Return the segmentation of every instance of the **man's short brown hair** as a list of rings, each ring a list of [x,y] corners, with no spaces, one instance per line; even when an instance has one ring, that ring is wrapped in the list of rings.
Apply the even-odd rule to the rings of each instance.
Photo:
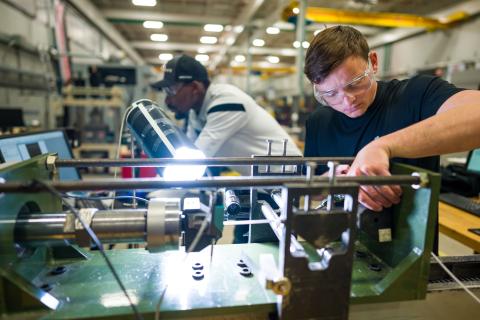
[[[357,56],[363,58],[368,61],[369,48],[365,37],[357,30],[351,27],[345,26],[336,26],[325,29],[315,36],[308,49],[306,55],[304,72],[309,80],[313,83],[320,83],[328,76],[330,72],[340,65],[344,60],[351,56]]]

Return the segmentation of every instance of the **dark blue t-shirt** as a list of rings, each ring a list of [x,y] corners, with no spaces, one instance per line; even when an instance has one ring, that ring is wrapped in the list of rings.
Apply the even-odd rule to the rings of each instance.
[[[327,106],[321,106],[307,119],[304,157],[349,157],[354,156],[366,145],[375,139],[406,127],[423,120],[436,114],[441,105],[450,97],[458,92],[463,90],[437,77],[421,75],[405,80],[378,81],[376,96],[372,104],[363,115],[357,118],[351,118]],[[431,157],[415,159],[393,159],[396,161],[420,167],[434,171],[439,171],[439,156]],[[317,173],[325,172],[325,167],[319,169]]]

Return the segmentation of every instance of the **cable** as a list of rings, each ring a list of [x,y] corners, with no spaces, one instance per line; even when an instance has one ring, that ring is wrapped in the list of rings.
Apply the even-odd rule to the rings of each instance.
[[[79,213],[72,205],[65,201],[63,201],[66,206],[72,211],[76,218],[81,224],[97,247],[118,284],[129,302],[129,304],[132,309],[136,319],[143,319],[137,308],[130,297],[127,291],[113,265],[103,249],[103,245],[89,225],[84,221]],[[50,185],[39,180],[34,179],[31,184],[31,187],[35,187],[36,183],[42,186],[48,191],[52,194],[63,200],[62,194]]]
[[[467,292],[476,302],[480,304],[480,298],[478,297],[468,288],[450,271],[438,257],[438,256],[431,252],[432,257],[436,260],[436,261],[444,270],[449,276],[459,284],[461,288]]]
[[[182,259],[181,264],[182,266],[188,258],[188,254],[193,250],[203,234],[206,228],[211,221],[211,218],[213,213],[212,211],[209,217],[208,216],[203,220],[201,225],[192,242],[186,252],[186,256]],[[160,307],[169,285],[169,284],[168,280],[162,292],[156,305],[155,318],[155,320],[159,320],[160,318]],[[214,208],[213,206],[213,202],[216,197],[216,192],[212,192],[212,194],[210,198],[210,208]]]
[[[64,193],[66,194],[62,194],[64,198],[65,197],[77,199],[96,200],[123,199],[130,199],[134,198],[138,200],[142,201],[148,204],[150,201],[147,199],[141,197],[135,196],[89,196],[75,195],[68,193]]]
[[[119,132],[119,136],[118,143],[116,148],[115,159],[119,159],[120,155],[120,151],[122,139],[123,135],[124,125],[128,116],[133,109],[133,106],[130,105],[125,111],[123,115]],[[118,167],[114,167],[114,179],[118,178],[117,177]],[[115,197],[117,191],[113,191],[111,196]],[[113,209],[114,203],[111,204],[111,209]],[[133,140],[133,135],[132,138]]]

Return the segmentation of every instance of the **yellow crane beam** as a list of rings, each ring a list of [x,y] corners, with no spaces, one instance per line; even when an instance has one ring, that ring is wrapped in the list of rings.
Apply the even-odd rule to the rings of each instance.
[[[443,19],[438,19],[408,14],[381,12],[373,12],[346,10],[318,7],[307,7],[305,15],[305,19],[319,23],[344,24],[364,25],[380,27],[424,28],[431,29],[440,29],[449,27],[454,23],[467,19],[470,16],[465,12],[456,12]],[[292,1],[292,3],[284,9],[283,18],[286,20],[295,15],[293,12],[298,5],[298,1]]]

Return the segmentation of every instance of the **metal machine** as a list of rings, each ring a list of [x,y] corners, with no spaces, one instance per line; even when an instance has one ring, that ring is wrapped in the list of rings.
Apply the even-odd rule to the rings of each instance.
[[[219,158],[211,159],[63,160],[51,154],[0,167],[0,312],[5,318],[32,319],[92,318],[97,319],[157,318],[250,319],[337,319],[362,318],[364,304],[380,311],[393,302],[425,299],[431,278],[442,282],[446,275],[434,265],[431,272],[430,253],[433,245],[440,180],[439,175],[400,165],[392,166],[392,177],[357,177],[335,176],[335,163],[352,160],[341,158],[334,159],[289,157]],[[207,177],[186,181],[168,181],[162,178],[65,182],[56,180],[58,168],[80,166],[167,166],[173,164],[179,167],[187,165],[252,165],[252,177]],[[83,190],[135,190],[179,189],[185,191],[179,197],[152,198],[145,207],[101,210],[94,208],[77,209],[61,199],[65,192]],[[400,204],[381,213],[374,213],[359,207],[357,200],[359,185],[402,184],[404,193]],[[249,225],[247,243],[216,245],[226,225]],[[478,277],[479,259],[448,262],[463,267],[471,278]],[[316,165],[329,163],[330,176],[315,176],[313,172]],[[296,170],[273,174],[268,170],[273,166],[294,166]],[[128,249],[106,248],[119,243],[137,244]],[[325,198],[325,205],[316,206],[314,200],[319,197]],[[386,317],[379,311],[377,319]]]

